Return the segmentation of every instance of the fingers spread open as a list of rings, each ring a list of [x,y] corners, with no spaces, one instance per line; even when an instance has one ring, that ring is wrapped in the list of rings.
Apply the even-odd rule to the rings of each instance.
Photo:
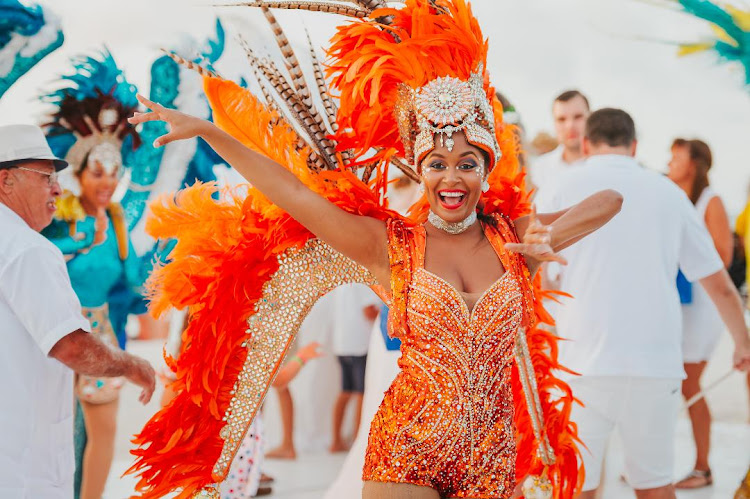
[[[567,265],[568,261],[563,257],[555,253],[554,252],[550,261],[554,261],[559,263],[562,265]]]

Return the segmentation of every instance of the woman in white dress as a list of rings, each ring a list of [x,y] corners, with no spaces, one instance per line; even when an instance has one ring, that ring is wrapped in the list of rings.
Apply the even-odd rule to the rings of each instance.
[[[712,164],[712,155],[709,146],[701,140],[676,139],[672,146],[672,158],[669,164],[669,178],[687,193],[710,234],[720,256],[727,266],[731,262],[733,250],[733,235],[725,208],[720,198],[709,185],[708,172]],[[689,303],[683,303],[683,354],[687,379],[683,380],[682,393],[687,400],[701,390],[700,378],[716,346],[724,327],[718,312],[703,288],[696,283],[691,286],[692,298]],[[696,449],[696,460],[693,470],[676,484],[677,488],[689,489],[703,487],[713,484],[709,461],[711,415],[704,397],[690,407],[689,412]]]

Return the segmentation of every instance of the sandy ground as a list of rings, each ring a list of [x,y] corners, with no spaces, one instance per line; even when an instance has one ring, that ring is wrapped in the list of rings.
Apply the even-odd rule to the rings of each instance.
[[[750,436],[748,391],[742,374],[735,373],[707,396],[714,415],[712,466],[714,471],[715,485],[704,490],[678,493],[679,499],[729,499],[750,463]],[[304,453],[295,461],[267,461],[265,467],[267,472],[276,478],[273,497],[288,499],[309,499],[322,497],[329,483],[333,481],[344,459],[344,455],[330,455],[326,453]],[[130,385],[123,390],[120,408],[116,456],[104,499],[123,499],[133,493],[135,478],[120,476],[132,462],[128,452],[131,447],[129,440],[157,408],[161,393],[161,388],[147,406],[141,406],[137,401],[137,390]],[[623,467],[619,442],[615,439],[611,444],[607,467],[605,497],[609,499],[633,498],[633,492],[618,479]],[[675,476],[681,476],[690,469],[694,456],[689,425],[683,414],[677,429],[677,458]],[[705,377],[706,383],[719,378],[729,370],[732,350],[728,335],[723,338],[707,370]],[[148,359],[156,366],[161,364],[161,341],[131,341],[127,349]],[[266,419],[269,431],[268,440],[271,446],[279,440],[278,425],[273,423],[274,413],[269,410]]]

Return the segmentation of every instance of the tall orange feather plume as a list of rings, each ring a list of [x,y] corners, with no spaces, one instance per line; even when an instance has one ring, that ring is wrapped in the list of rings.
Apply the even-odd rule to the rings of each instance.
[[[466,81],[481,63],[485,68],[488,45],[470,8],[464,0],[440,1],[435,2],[445,13],[437,16],[435,7],[425,0],[408,0],[402,9],[380,9],[373,12],[370,20],[357,21],[339,27],[328,53],[330,57],[328,73],[340,97],[340,106],[337,118],[340,128],[337,138],[340,149],[352,149],[362,155],[372,148],[382,149],[380,157],[386,158],[393,153],[404,155],[404,147],[400,139],[394,109],[400,83],[417,89],[439,76],[454,76]],[[388,16],[391,20],[388,25],[379,24],[375,19]]]

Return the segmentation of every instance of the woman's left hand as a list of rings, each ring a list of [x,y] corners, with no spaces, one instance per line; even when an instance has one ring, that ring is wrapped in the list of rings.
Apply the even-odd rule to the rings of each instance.
[[[551,233],[552,227],[541,223],[538,219],[536,213],[536,208],[532,206],[532,211],[529,217],[529,222],[525,233],[520,243],[506,243],[505,248],[513,252],[522,254],[539,262],[557,262],[563,265],[567,265],[567,260],[555,252],[551,245],[552,240]]]

